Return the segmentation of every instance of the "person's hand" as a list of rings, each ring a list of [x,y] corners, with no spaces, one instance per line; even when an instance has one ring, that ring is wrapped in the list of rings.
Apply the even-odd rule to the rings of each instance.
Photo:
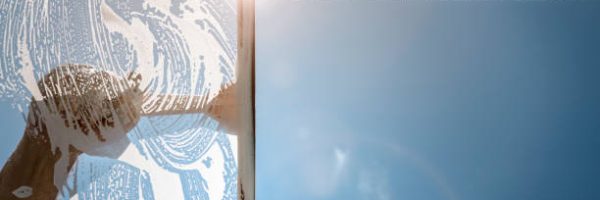
[[[106,71],[98,71],[87,65],[66,65],[55,68],[38,83],[43,98],[32,102],[29,115],[29,128],[36,130],[33,136],[44,138],[54,146],[67,146],[74,147],[76,153],[89,152],[120,140],[139,122],[142,97],[141,92],[135,87],[128,86],[127,81]]]
[[[35,96],[30,107],[24,136],[17,147],[0,172],[0,199],[14,199],[13,193],[18,191],[23,186],[27,186],[33,193],[30,199],[46,199],[56,196],[58,189],[64,184],[68,171],[82,152],[95,155],[99,152],[105,153],[108,149],[109,154],[116,155],[125,149],[114,148],[126,139],[127,132],[133,128],[139,120],[142,97],[141,93],[133,83],[142,77],[136,76],[134,81],[130,75],[125,80],[108,72],[96,70],[90,66],[84,65],[64,65],[53,69],[38,82],[38,87],[42,96]]]

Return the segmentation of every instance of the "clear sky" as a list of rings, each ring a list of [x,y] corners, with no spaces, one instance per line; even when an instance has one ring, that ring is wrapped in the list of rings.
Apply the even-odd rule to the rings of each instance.
[[[258,200],[335,199],[405,199],[494,200],[517,199],[600,199],[600,77],[600,3],[564,2],[417,2],[370,0],[257,0],[256,32],[257,134],[256,192]],[[0,105],[2,135],[0,157],[3,164],[21,136],[24,124],[21,115],[3,101]]]
[[[577,2],[426,2],[386,1],[257,0],[257,58],[257,199],[468,199],[472,200],[541,199],[600,199],[600,77],[600,4]]]

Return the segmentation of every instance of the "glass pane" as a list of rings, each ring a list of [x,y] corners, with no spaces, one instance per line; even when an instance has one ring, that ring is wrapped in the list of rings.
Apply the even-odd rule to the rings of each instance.
[[[238,199],[239,143],[244,148],[253,148],[251,71],[254,49],[246,47],[244,59],[238,62],[238,27],[244,27],[239,20],[237,0],[128,1],[106,0],[79,0],[35,1],[4,1],[0,2],[0,69],[0,95],[2,118],[21,118],[6,126],[13,140],[3,141],[2,160],[5,164],[1,176],[0,199],[16,198],[101,199]],[[250,176],[253,182],[253,164],[249,164]],[[245,34],[253,36],[253,26]]]

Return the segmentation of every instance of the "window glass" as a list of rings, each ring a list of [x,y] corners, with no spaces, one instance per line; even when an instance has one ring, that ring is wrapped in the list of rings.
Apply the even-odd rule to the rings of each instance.
[[[238,155],[238,138],[241,121],[251,120],[240,116],[240,92],[238,76],[237,63],[238,46],[237,37],[237,2],[233,0],[127,1],[73,0],[41,1],[4,1],[0,2],[0,89],[0,98],[3,117],[15,122],[6,125],[10,135],[3,145],[1,158],[4,163],[0,198],[12,196],[23,198],[56,196],[60,199],[237,199]]]

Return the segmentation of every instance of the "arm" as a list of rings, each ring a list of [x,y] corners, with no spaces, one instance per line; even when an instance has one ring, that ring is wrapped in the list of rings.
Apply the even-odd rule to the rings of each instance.
[[[51,147],[45,135],[48,133],[42,133],[41,136],[33,137],[33,132],[34,128],[30,123],[26,129],[23,137],[15,150],[0,173],[0,199],[21,199],[12,193],[23,185],[32,189],[32,194],[25,199],[46,199],[56,196],[58,191],[54,184],[54,174],[55,164],[60,157],[61,152],[57,150],[55,155],[51,152]],[[69,156],[70,163],[71,167],[78,153],[71,151]]]

